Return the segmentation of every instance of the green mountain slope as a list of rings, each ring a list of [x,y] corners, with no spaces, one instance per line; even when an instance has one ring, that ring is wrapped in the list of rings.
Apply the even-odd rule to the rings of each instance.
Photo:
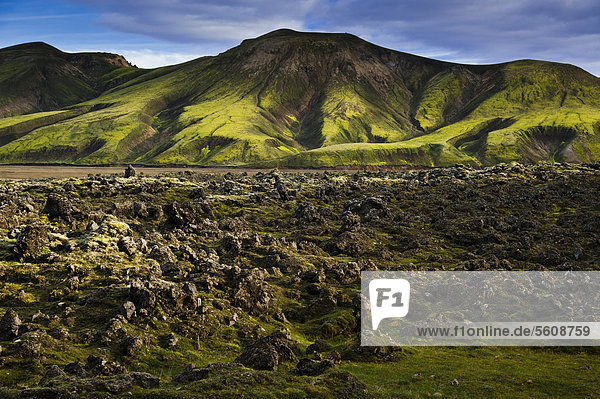
[[[94,98],[106,90],[144,71],[133,67],[120,55],[105,53],[85,53],[73,54],[65,53],[44,43],[28,43],[0,49],[0,117],[4,117],[39,111],[54,110]]]
[[[481,66],[452,64],[385,49],[348,34],[303,33],[283,29],[248,41],[215,57],[205,57],[179,65],[146,71],[123,67],[96,76],[98,95],[77,91],[69,76],[57,81],[62,87],[71,88],[70,97],[51,90],[67,103],[38,107],[46,112],[0,118],[0,163],[61,162],[80,164],[100,164],[117,163],[286,166],[387,165],[444,165],[456,163],[487,164],[516,160],[526,162],[543,160],[588,161],[600,159],[600,79],[574,66],[532,60]],[[0,99],[11,107],[19,101],[1,94]],[[80,94],[82,102],[72,99]]]

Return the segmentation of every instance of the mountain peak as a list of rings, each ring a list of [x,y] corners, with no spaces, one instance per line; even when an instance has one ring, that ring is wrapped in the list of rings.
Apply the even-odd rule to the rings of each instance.
[[[244,42],[255,41],[262,41],[270,39],[290,39],[294,40],[299,39],[304,39],[320,41],[350,40],[373,46],[375,45],[366,41],[355,35],[349,33],[333,32],[314,32],[298,31],[287,28],[282,28],[267,33],[252,39],[245,40]]]
[[[137,70],[118,73],[114,77],[108,74],[120,68],[134,69],[128,61],[120,55],[108,53],[70,53],[64,52],[44,42],[31,42],[0,49],[0,64],[1,68],[0,79],[0,118],[8,116],[38,111],[54,110],[94,98],[104,91],[126,81],[128,76],[139,74]]]
[[[44,51],[49,52],[62,53],[62,51],[53,46],[48,44],[44,42],[38,41],[40,42],[31,42],[19,44],[0,49],[0,52],[15,51]]]

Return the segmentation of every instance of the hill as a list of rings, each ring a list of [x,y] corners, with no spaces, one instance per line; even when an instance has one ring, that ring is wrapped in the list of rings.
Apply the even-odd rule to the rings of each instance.
[[[39,111],[55,110],[94,98],[103,92],[142,72],[136,68],[132,68],[131,64],[120,55],[105,53],[85,53],[73,54],[65,53],[45,43],[27,43],[0,50],[0,117],[4,117]]]
[[[0,93],[5,118],[0,119],[0,163],[49,162],[84,164],[110,164],[114,163],[279,166],[403,165],[493,164],[508,161],[535,162],[540,160],[589,161],[600,159],[600,79],[573,65],[527,60],[480,66],[448,63],[382,48],[349,34],[302,33],[289,30],[279,30],[251,40],[214,57],[204,57],[183,64],[151,70],[132,69],[125,60],[114,55],[66,54],[41,43],[0,50],[0,76],[11,76],[15,89]],[[43,80],[27,78],[49,68]],[[31,92],[37,90],[45,94],[33,98]],[[33,59],[33,63],[16,62],[20,59]]]

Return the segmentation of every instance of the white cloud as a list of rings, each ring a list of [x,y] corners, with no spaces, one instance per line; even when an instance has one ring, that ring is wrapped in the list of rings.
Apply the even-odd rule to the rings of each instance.
[[[483,63],[503,62],[523,58],[534,58],[565,62],[583,66],[600,75],[597,65],[599,50],[597,36],[600,32],[600,0],[446,0],[301,0],[293,2],[277,0],[132,0],[70,0],[99,11],[99,23],[115,31],[132,33],[172,43],[188,46],[205,54],[214,54],[208,50],[223,51],[244,39],[258,36],[279,28],[353,33],[376,44],[397,50],[435,56],[450,61],[475,61]],[[186,52],[179,47],[177,51]]]
[[[102,49],[96,48],[77,47],[73,48],[63,49],[63,51],[76,53],[81,52],[107,52],[122,55],[132,64],[140,68],[153,68],[177,64],[192,60],[203,56],[202,54],[181,52],[172,52],[149,49],[127,49],[106,47],[102,47]]]
[[[164,52],[146,49],[138,50],[121,50],[117,49],[111,52],[123,55],[129,62],[141,68],[154,68],[162,66],[178,64],[195,59],[200,57],[202,55],[176,52]]]

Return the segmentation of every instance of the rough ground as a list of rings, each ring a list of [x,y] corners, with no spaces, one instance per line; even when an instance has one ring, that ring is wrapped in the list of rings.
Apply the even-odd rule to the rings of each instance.
[[[1,397],[50,398],[156,397],[165,398],[220,397],[421,397],[510,396],[517,397],[596,396],[600,365],[597,350],[590,348],[361,348],[358,343],[360,270],[434,269],[457,270],[595,270],[600,257],[600,164],[523,166],[516,164],[477,170],[461,167],[418,171],[286,174],[275,170],[254,175],[178,173],[151,177],[93,176],[83,179],[0,181],[0,393]]]

